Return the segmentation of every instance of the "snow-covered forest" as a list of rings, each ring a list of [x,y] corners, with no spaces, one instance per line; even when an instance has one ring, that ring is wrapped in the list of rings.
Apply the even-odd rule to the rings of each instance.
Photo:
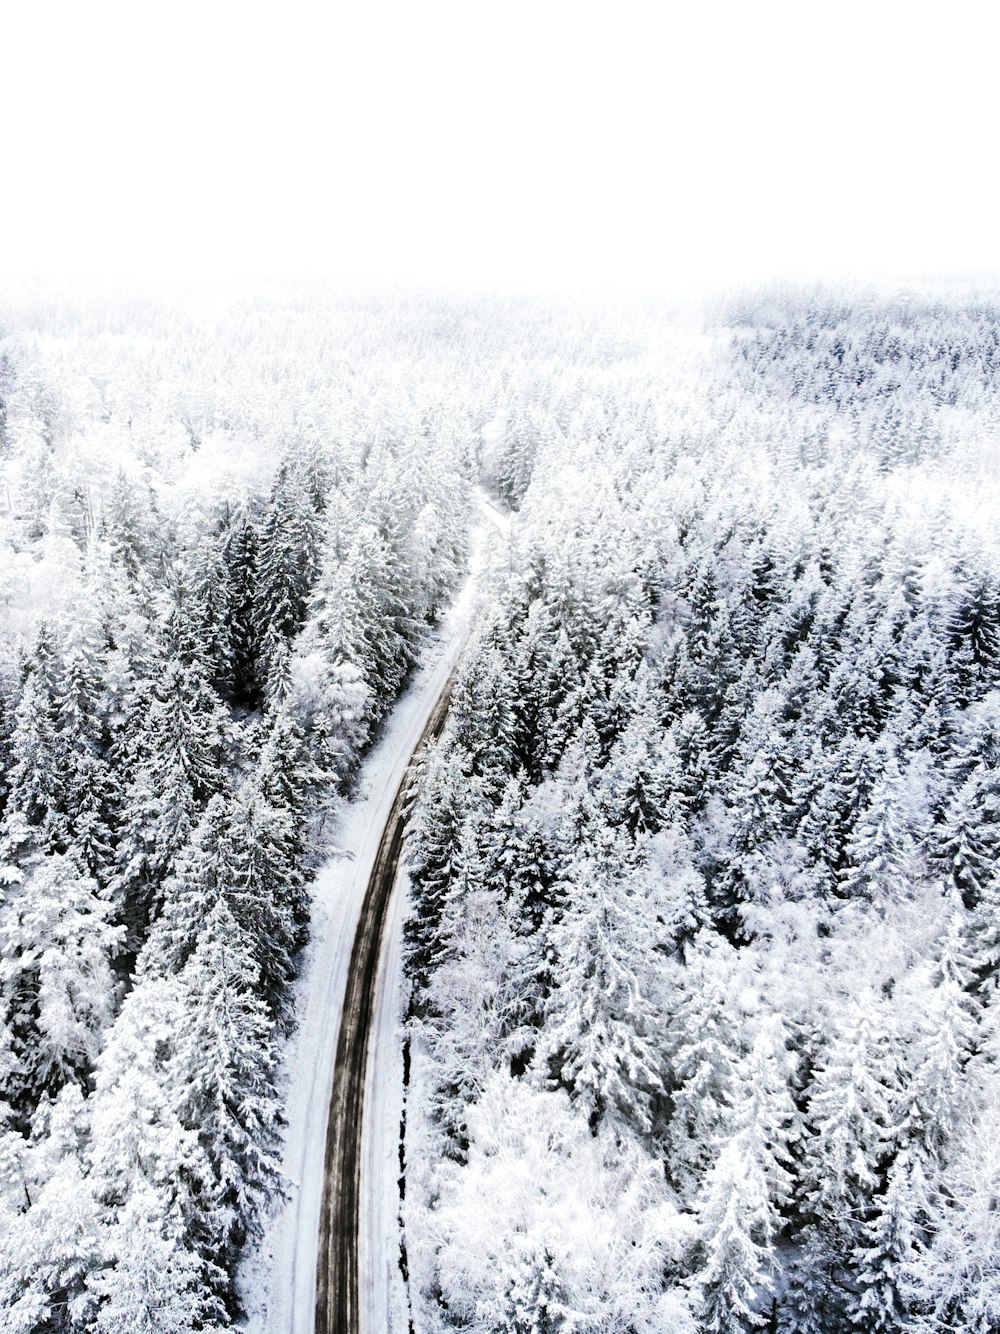
[[[1000,1330],[1000,1149],[1000,547],[1000,305],[971,293],[772,292],[716,304],[700,334],[666,331],[650,313],[618,331],[585,381],[555,363],[536,366],[528,395],[511,401],[482,458],[489,477],[520,514],[465,661],[446,734],[425,758],[409,847],[413,886],[406,940],[409,979],[406,1246],[419,1330],[731,1334],[762,1328],[789,1334]]]
[[[6,1331],[170,1332],[227,1328],[239,1312],[234,1263],[282,1186],[278,1164],[281,1106],[275,1075],[297,955],[308,931],[310,872],[327,849],[326,821],[464,565],[474,439],[485,388],[466,365],[472,343],[449,336],[450,313],[401,303],[389,308],[292,295],[243,306],[57,299],[36,293],[4,308],[0,356],[0,1208],[0,1326]]]
[[[421,759],[408,839],[404,1261],[418,1334],[728,1334],[762,1328],[789,1334],[990,1333],[1000,1328],[1000,1153],[994,1133],[1000,1096],[1000,296],[967,291],[761,291],[707,309],[410,296],[363,297],[289,286],[241,300],[27,293],[0,300],[0,1326],[13,1334],[218,1334],[243,1318],[237,1265],[283,1194],[281,1058],[295,1024],[314,873],[332,853],[336,812],[466,567],[473,496],[481,484],[515,513],[508,538],[488,573],[444,734]]]

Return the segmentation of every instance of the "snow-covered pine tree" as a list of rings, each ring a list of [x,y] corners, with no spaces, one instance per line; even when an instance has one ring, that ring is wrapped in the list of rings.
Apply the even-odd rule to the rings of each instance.
[[[294,973],[294,955],[304,942],[308,913],[308,899],[298,858],[301,850],[290,811],[266,800],[259,775],[248,776],[227,804],[222,853],[227,897],[248,941],[259,970],[258,990],[274,1014],[282,1009],[286,991]]]
[[[224,785],[223,766],[228,725],[223,707],[199,664],[170,656],[154,686],[152,700],[140,740],[134,775],[125,799],[118,853],[118,871],[113,882],[118,914],[128,924],[135,948],[148,924],[160,912],[163,881],[175,867],[177,856],[188,840],[204,803]]]
[[[211,1170],[196,1127],[184,1127],[177,1113],[172,1064],[188,1014],[179,982],[174,975],[158,977],[143,973],[125,1000],[95,1066],[94,1090],[90,1098],[91,1134],[86,1154],[90,1187],[109,1220],[115,1220],[133,1196],[155,1195],[160,1216],[177,1236],[184,1235],[197,1215],[198,1202],[210,1189]]]
[[[65,851],[68,834],[66,810],[64,751],[59,738],[55,693],[54,667],[49,656],[54,652],[44,626],[34,653],[27,659],[27,669],[14,715],[10,743],[13,763],[6,777],[7,795],[3,838],[6,849],[4,856],[9,859],[26,840],[38,851]],[[17,845],[12,845],[12,834],[17,830]]]
[[[908,897],[921,870],[915,846],[904,819],[902,782],[895,755],[890,751],[886,756],[878,779],[874,785],[865,806],[860,810],[844,849],[845,864],[839,876],[839,892],[849,898],[863,897],[882,908],[901,903]]]
[[[606,829],[600,843],[587,845],[563,872],[562,910],[543,930],[551,989],[543,1004],[543,1027],[534,1056],[539,1069],[569,1091],[576,1106],[593,1126],[605,1119],[621,1121],[647,1135],[653,1128],[652,1103],[662,1082],[663,1055],[656,1037],[661,1022],[660,987],[663,942],[656,935],[656,912],[643,891],[648,891],[649,881],[633,874],[627,839]]]
[[[259,541],[257,529],[250,515],[242,511],[233,515],[223,540],[222,554],[229,596],[229,645],[232,697],[236,703],[249,707],[259,703],[265,683],[261,669],[259,618],[257,609]]]
[[[686,954],[686,966],[674,970],[674,990],[668,1034],[668,1093],[673,1107],[666,1134],[666,1168],[671,1179],[683,1194],[691,1197],[716,1155],[719,1136],[736,1098],[737,1068],[740,1056],[735,1007],[730,989],[735,958],[733,948],[708,929],[694,937]]]
[[[744,1157],[739,1137],[726,1141],[708,1172],[695,1205],[697,1221],[695,1268],[692,1284],[693,1304],[700,1328],[707,1334],[748,1334],[767,1325],[763,1307],[772,1290],[769,1273],[772,1264],[767,1189],[757,1161]]]
[[[891,1152],[892,1109],[899,1089],[899,1059],[889,1020],[877,996],[871,993],[845,1002],[807,1088],[806,1136],[802,1146],[802,1164],[797,1181],[799,1217],[805,1225],[801,1237],[805,1264],[816,1272],[804,1277],[804,1286],[795,1296],[800,1322],[792,1327],[803,1331],[816,1328],[842,1329],[844,1320],[852,1324],[857,1310],[856,1259],[876,1210],[875,1199],[884,1190],[887,1160]],[[826,1312],[826,1305],[835,1301],[834,1309]]]
[[[968,908],[974,908],[983,895],[985,886],[994,874],[1000,846],[1000,775],[979,763],[953,794],[944,811],[936,848],[935,863],[942,868],[961,895]]]
[[[407,864],[412,881],[411,904],[403,929],[405,967],[413,988],[412,1005],[418,1008],[440,952],[439,929],[446,899],[459,870],[458,853],[466,817],[474,808],[476,786],[468,777],[469,756],[446,736],[441,742],[428,744],[421,758],[418,785],[419,801],[416,817],[408,828],[406,850]]]
[[[858,1293],[852,1314],[852,1323],[865,1334],[898,1334],[912,1327],[908,1273],[917,1260],[921,1235],[920,1216],[928,1197],[921,1167],[904,1152],[897,1157],[889,1169],[884,1192],[874,1200],[874,1213],[859,1244],[855,1259]]]
[[[191,1230],[204,1257],[228,1274],[248,1236],[258,1236],[262,1211],[283,1185],[276,1154],[278,1107],[274,1086],[273,1023],[258,995],[259,971],[243,931],[224,900],[212,906],[193,952],[179,975],[185,1020],[170,1063],[171,1102],[184,1129],[194,1132],[212,1170],[209,1190],[195,1201],[199,1216]],[[232,1309],[236,1298],[228,1284],[220,1295]]]
[[[3,1003],[3,1020],[10,1028],[15,1066],[9,1077],[7,1095],[22,1119],[46,1097],[54,1097],[67,1082],[86,1087],[105,1032],[114,1014],[118,988],[111,963],[122,944],[123,930],[110,924],[111,905],[70,853],[29,858],[22,872],[10,867],[0,910],[0,997]]]
[[[212,1292],[212,1285],[206,1282],[206,1264],[163,1213],[161,1198],[150,1187],[140,1187],[132,1194],[115,1223],[106,1232],[100,1262],[87,1274],[87,1290],[99,1307],[89,1327],[96,1334],[219,1334],[232,1327],[223,1304]]]

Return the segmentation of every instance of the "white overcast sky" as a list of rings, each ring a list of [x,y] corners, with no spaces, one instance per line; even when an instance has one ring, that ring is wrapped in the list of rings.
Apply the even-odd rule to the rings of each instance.
[[[564,3],[560,0],[391,0],[198,1],[1,0],[0,270],[194,277],[311,273],[423,283],[531,286],[670,286],[761,277],[996,272],[1000,265],[997,3],[755,2]]]

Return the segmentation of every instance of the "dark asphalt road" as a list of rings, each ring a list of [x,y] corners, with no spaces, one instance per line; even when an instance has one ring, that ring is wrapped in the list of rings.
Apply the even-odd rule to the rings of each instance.
[[[399,866],[405,823],[405,808],[410,772],[409,768],[397,791],[376,857],[355,935],[345,995],[327,1130],[324,1173],[325,1187],[321,1219],[317,1273],[315,1334],[361,1334],[359,1263],[360,1180],[363,1106],[371,1031],[375,1016],[376,985],[388,910]],[[453,682],[450,678],[439,696],[410,763],[431,737],[439,735],[445,723]],[[368,1330],[364,1334],[385,1334]]]

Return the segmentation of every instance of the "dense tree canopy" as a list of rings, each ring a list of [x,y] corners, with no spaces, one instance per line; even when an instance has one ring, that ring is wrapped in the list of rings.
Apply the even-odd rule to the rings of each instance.
[[[505,1246],[481,1247],[479,1214],[501,1189],[482,1137],[522,1087],[557,1161],[538,1167],[535,1144],[506,1144],[506,1172],[531,1171],[539,1196],[559,1196],[565,1226],[596,1190],[581,1174],[576,1136],[590,1135],[618,1172],[640,1155],[663,1178],[655,1207],[676,1211],[655,1286],[673,1314],[662,1330],[823,1332],[993,1330],[998,1316],[984,1209],[996,1162],[981,1132],[996,1116],[997,708],[1000,701],[996,441],[1000,404],[1000,316],[996,302],[951,291],[933,295],[772,291],[718,305],[699,339],[649,327],[581,381],[554,369],[534,386],[530,410],[511,405],[485,437],[484,466],[520,513],[458,683],[449,727],[423,772],[411,843],[411,1040],[427,1121],[409,1107],[412,1139],[431,1164],[406,1200],[411,1235],[427,1229],[439,1242],[415,1253],[419,1310],[427,1328],[647,1329],[649,1291],[626,1269],[596,1309],[576,1253],[537,1215],[504,1214]],[[640,1249],[652,1213],[630,1214],[623,1185],[610,1186],[622,1231]],[[504,1292],[520,1314],[497,1314]]]
[[[291,986],[309,926],[309,875],[326,848],[323,822],[416,657],[422,636],[447,600],[464,563],[474,457],[469,424],[484,412],[480,388],[440,409],[440,387],[468,353],[459,346],[426,347],[423,312],[401,309],[387,326],[347,302],[284,299],[206,317],[150,301],[127,307],[45,302],[37,295],[12,312],[0,350],[0,508],[0,1159],[0,1324],[13,1330],[178,1334],[228,1328],[241,1312],[234,1274],[242,1250],[280,1194],[277,1053],[291,1021]]]
[[[997,544],[1000,303],[989,292],[766,291],[716,304],[699,330],[684,309],[398,296],[378,301],[304,288],[233,301],[70,298],[39,291],[5,299],[0,353],[0,1324],[25,1334],[216,1334],[242,1318],[236,1264],[281,1192],[278,1060],[295,1015],[295,981],[309,927],[312,873],[329,850],[329,823],[467,564],[470,499],[478,482],[519,513],[491,569],[442,738],[422,757],[410,827],[411,911],[404,930],[410,1052],[404,1220],[415,1325],[428,1331],[702,1334],[768,1329],[783,1334],[989,1334],[1000,1322],[995,1230],[1000,1051],[1000,551]]]

